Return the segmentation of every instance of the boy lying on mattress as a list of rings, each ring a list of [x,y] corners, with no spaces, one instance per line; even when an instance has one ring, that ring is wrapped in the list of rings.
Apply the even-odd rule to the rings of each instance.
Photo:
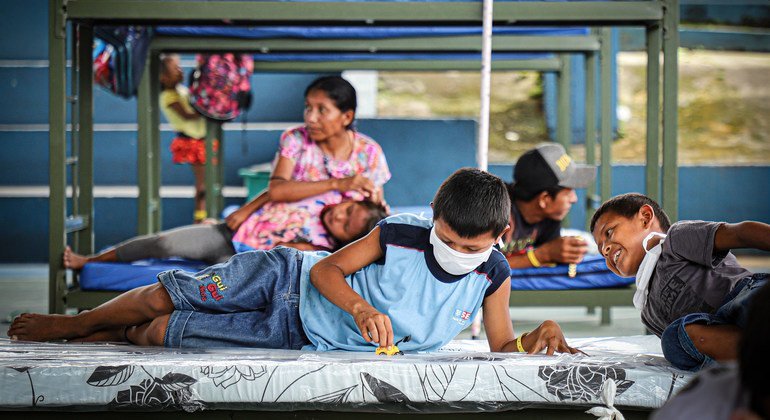
[[[160,259],[178,257],[213,264],[223,262],[238,252],[253,250],[268,250],[280,245],[306,250],[335,250],[363,236],[387,215],[384,206],[367,201],[346,201],[332,205],[325,205],[315,197],[295,202],[269,202],[266,194],[262,194],[242,208],[247,209],[250,216],[244,220],[235,221],[229,216],[224,222],[213,224],[194,224],[152,234],[131,238],[96,255],[87,256],[74,253],[68,246],[64,251],[63,262],[64,268],[79,269],[89,262],[131,262],[146,259]]]
[[[680,221],[671,225],[667,216],[656,202],[641,194],[630,193],[614,197],[603,204],[593,216],[590,228],[609,269],[622,277],[636,277],[637,290],[633,299],[634,306],[642,311],[641,318],[646,327],[660,338],[665,357],[676,367],[689,370],[697,370],[717,360],[735,360],[737,355],[737,346],[746,321],[747,307],[755,292],[767,282],[768,274],[753,274],[739,265],[730,250],[736,248],[753,248],[770,251],[770,225],[749,221],[733,224],[720,222]]]
[[[509,317],[510,269],[504,257],[494,246],[509,227],[510,202],[504,181],[483,171],[467,168],[458,170],[442,184],[433,200],[433,221],[406,214],[385,218],[368,235],[332,254],[322,251],[301,251],[286,247],[236,254],[225,263],[212,266],[194,274],[172,269],[158,274],[159,284],[133,289],[92,310],[75,315],[22,314],[14,320],[7,334],[14,339],[40,341],[67,339],[81,341],[127,341],[140,345],[162,345],[173,348],[239,346],[287,349],[373,351],[377,345],[387,348],[408,334],[412,338],[399,346],[405,351],[434,351],[447,343],[469,324],[481,306],[491,351],[578,352],[567,345],[559,325],[547,320],[533,331],[515,337]]]

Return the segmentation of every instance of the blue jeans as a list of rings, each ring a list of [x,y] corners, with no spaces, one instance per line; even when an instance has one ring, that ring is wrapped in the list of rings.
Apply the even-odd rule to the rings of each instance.
[[[304,333],[299,314],[299,283],[303,254],[294,248],[279,247],[269,251],[254,251],[237,254],[224,263],[211,266],[197,273],[175,270],[159,273],[158,279],[168,292],[175,308],[170,317],[164,339],[164,346],[173,348],[248,347],[286,349],[298,349],[310,343]]]
[[[665,358],[676,367],[685,370],[696,371],[713,363],[713,359],[699,352],[686,331],[685,326],[696,323],[708,325],[735,325],[741,328],[745,326],[750,302],[754,294],[767,282],[768,274],[762,273],[757,273],[738,282],[715,313],[711,314],[705,313],[694,313],[686,315],[672,322],[664,331],[661,337],[661,345]]]

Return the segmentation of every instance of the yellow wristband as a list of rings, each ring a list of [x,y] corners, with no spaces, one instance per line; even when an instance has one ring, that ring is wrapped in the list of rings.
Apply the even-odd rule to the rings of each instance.
[[[516,345],[518,352],[525,352],[527,351],[523,348],[522,341],[523,337],[529,333],[522,333],[516,340]]]
[[[529,260],[533,267],[541,267],[541,264],[534,254],[534,249],[531,248],[527,250],[526,254]]]

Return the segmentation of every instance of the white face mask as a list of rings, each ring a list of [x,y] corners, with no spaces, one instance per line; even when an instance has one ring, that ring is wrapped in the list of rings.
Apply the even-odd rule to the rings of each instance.
[[[634,306],[638,309],[642,310],[646,302],[648,285],[662,250],[662,245],[667,235],[656,232],[650,232],[642,242],[643,247],[646,253],[637,272],[635,281],[637,289],[634,295],[633,300]],[[648,250],[648,241],[654,237],[658,237],[662,238],[656,246]]]
[[[435,234],[435,226],[431,228],[430,237],[430,242],[433,246],[433,254],[441,268],[448,273],[454,275],[460,275],[467,274],[486,261],[487,261],[492,252],[493,247],[491,246],[483,252],[470,254],[459,252],[453,249],[445,243]]]

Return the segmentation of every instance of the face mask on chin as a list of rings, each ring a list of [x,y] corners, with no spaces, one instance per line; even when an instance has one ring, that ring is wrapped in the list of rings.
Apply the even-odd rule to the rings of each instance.
[[[467,274],[486,261],[487,261],[493,249],[491,245],[488,249],[483,252],[469,254],[456,251],[441,240],[435,233],[435,226],[432,226],[430,234],[430,242],[433,247],[433,254],[437,262],[442,269],[448,273],[454,275],[462,275]]]

